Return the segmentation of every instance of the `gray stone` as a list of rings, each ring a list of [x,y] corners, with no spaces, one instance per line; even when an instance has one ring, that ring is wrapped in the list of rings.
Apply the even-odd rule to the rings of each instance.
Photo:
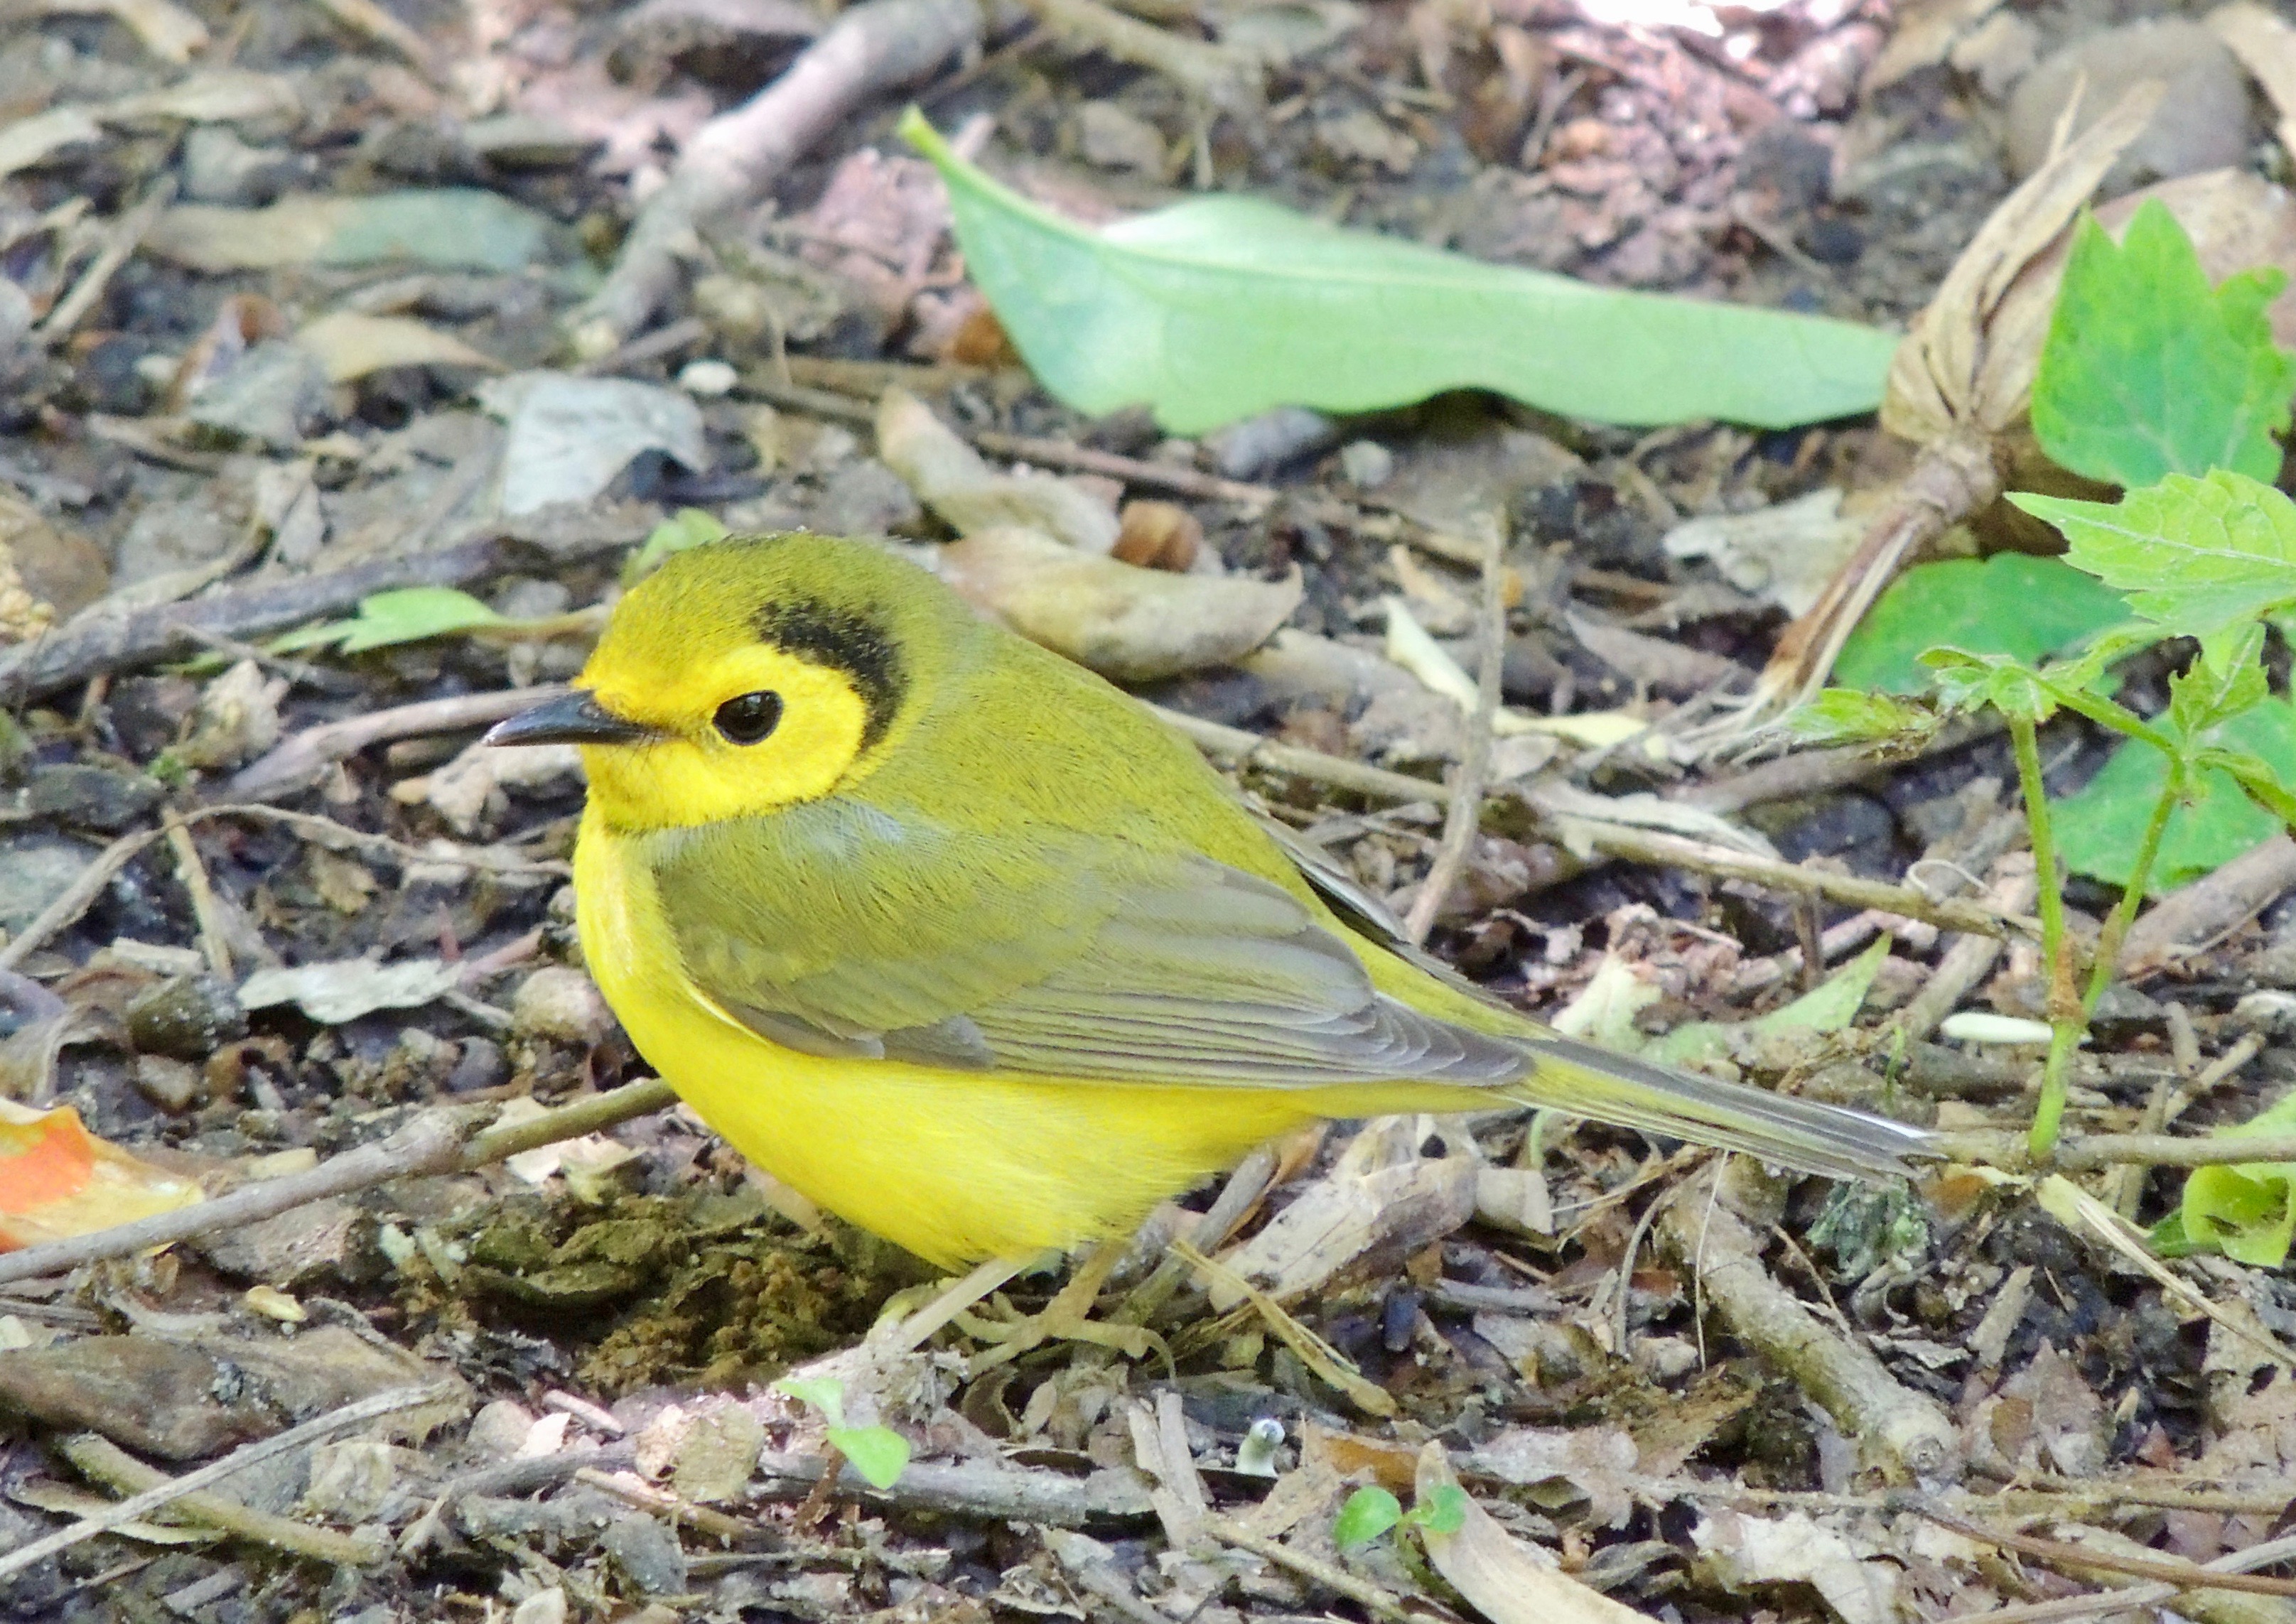
[[[651,1595],[683,1595],[688,1584],[688,1563],[675,1533],[665,1524],[651,1516],[631,1515],[619,1518],[607,1528],[601,1540],[601,1545],[640,1592]]]
[[[0,929],[12,934],[21,930],[83,873],[95,859],[96,849],[77,840],[49,834],[29,834],[0,841]]]
[[[2169,19],[2136,22],[2089,36],[2047,56],[2020,81],[2008,104],[2005,143],[2011,168],[2020,178],[2031,174],[2046,158],[2055,123],[2078,90],[2080,99],[2073,134],[2086,129],[2110,110],[2131,86],[2146,80],[2165,81],[2167,91],[2151,123],[2123,154],[2099,190],[2109,197],[2147,183],[2242,164],[2251,139],[2250,97],[2244,77],[2231,52],[2210,30],[2195,21]]]
[[[141,774],[87,764],[70,763],[41,767],[33,772],[28,788],[27,808],[34,816],[112,833],[125,829],[155,807],[165,793],[159,782]]]
[[[814,511],[814,528],[824,534],[845,535],[880,535],[913,526],[922,518],[922,509],[911,488],[882,461],[864,458],[846,463],[828,477]]]

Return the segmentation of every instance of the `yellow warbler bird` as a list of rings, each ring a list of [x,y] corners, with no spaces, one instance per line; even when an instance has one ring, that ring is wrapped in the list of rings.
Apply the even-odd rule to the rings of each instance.
[[[827,1209],[939,1265],[1017,1259],[1126,1234],[1156,1204],[1312,1119],[1529,1104],[1697,1141],[1835,1176],[1896,1174],[1930,1142],[1918,1128],[1671,1071],[1566,1040],[1361,934],[1329,908],[1281,846],[1186,742],[1103,680],[980,618],[928,573],[865,543],[805,535],[730,539],[676,555],[621,601],[573,690],[496,728],[495,741],[580,745],[590,784],[574,862],[580,939],[593,975],[641,1053],[700,1114],[755,1163]]]

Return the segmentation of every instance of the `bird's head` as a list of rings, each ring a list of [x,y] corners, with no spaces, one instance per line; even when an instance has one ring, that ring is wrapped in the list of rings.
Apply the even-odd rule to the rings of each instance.
[[[802,534],[726,539],[676,555],[622,600],[570,691],[499,724],[487,738],[495,744],[571,742],[582,747],[593,804],[611,826],[633,830],[692,826],[760,814],[829,794],[865,775],[899,734],[919,676],[918,657],[955,605],[927,573],[866,543]]]

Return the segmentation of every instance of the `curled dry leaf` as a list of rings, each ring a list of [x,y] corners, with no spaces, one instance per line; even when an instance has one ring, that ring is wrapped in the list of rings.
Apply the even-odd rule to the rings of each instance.
[[[1236,660],[1264,643],[1298,606],[1305,586],[1297,568],[1281,582],[1177,575],[1081,553],[1034,529],[988,528],[940,550],[939,572],[961,595],[1023,635],[1114,680],[1142,683]]]
[[[331,382],[342,383],[393,367],[439,365],[501,372],[504,363],[454,337],[416,319],[338,311],[308,323],[296,334],[296,343],[318,357]]]
[[[381,965],[365,959],[331,961],[256,971],[242,984],[237,996],[242,1008],[251,1010],[291,1002],[314,1021],[338,1025],[381,1009],[419,1008],[459,986],[460,967],[428,958]]]
[[[1718,1508],[1693,1527],[1691,1538],[1701,1553],[1700,1566],[1709,1578],[1734,1594],[1762,1585],[1806,1584],[1816,1589],[1842,1624],[1890,1624],[1898,1616],[1898,1568],[1853,1542],[1849,1536],[1801,1512],[1770,1520]]]
[[[2045,255],[2126,147],[2145,129],[2162,95],[2158,83],[2132,89],[2098,122],[2067,144],[1997,207],[1956,262],[1894,356],[1881,413],[1884,428],[1924,445],[1964,434],[1996,435],[2013,426],[2024,410],[2039,348],[1997,343],[1994,318],[2030,265]]]
[[[2030,338],[2023,337],[2026,306],[2011,298],[2127,147],[2146,129],[2163,94],[2158,82],[2131,88],[2098,122],[2067,143],[1997,207],[1960,257],[1894,354],[1880,414],[1885,428],[1923,445],[1923,454],[1866,530],[1858,545],[1809,608],[1782,634],[1747,708],[1701,742],[1730,743],[1748,727],[1807,699],[1824,685],[1849,633],[1909,555],[1999,494],[2006,455],[2003,441],[2025,414],[2055,283],[2050,276]]]
[[[1455,1532],[1423,1526],[1419,1534],[1433,1568],[1492,1624],[1647,1624],[1643,1615],[1561,1571],[1551,1556],[1510,1534],[1464,1493],[1440,1441],[1429,1441],[1419,1455],[1415,1485],[1417,1501],[1424,1506],[1441,1495],[1464,1507],[1464,1520]]]
[[[0,1098],[0,1251],[13,1250],[123,1223],[196,1202],[203,1194],[196,1182],[168,1174],[89,1134],[73,1108],[37,1111]]]
[[[429,804],[458,835],[472,836],[489,812],[500,814],[506,788],[543,784],[582,771],[578,750],[572,745],[488,746],[474,743],[446,764],[427,774],[397,782],[390,789],[392,799],[403,804]]]
[[[1018,526],[1038,532],[1086,554],[1107,555],[1117,543],[1121,526],[1112,505],[1073,482],[1050,475],[999,474],[913,394],[896,388],[887,390],[880,403],[876,424],[880,456],[935,514],[966,537],[994,528]]]

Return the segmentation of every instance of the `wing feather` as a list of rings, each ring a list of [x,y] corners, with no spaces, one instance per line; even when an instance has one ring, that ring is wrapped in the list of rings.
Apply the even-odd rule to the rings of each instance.
[[[652,865],[688,973],[716,1002],[770,1040],[808,1052],[1111,1081],[1309,1086],[1410,1079],[1490,1085],[1519,1078],[1529,1062],[1523,1048],[1428,1016],[1377,992],[1355,950],[1302,900],[1274,883],[1192,853],[1157,853],[1119,839],[1049,828],[1016,829],[992,841],[834,800],[660,841]]]

